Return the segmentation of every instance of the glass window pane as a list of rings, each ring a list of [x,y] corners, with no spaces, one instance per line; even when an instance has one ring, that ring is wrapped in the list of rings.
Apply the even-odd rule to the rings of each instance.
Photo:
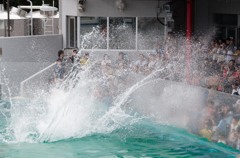
[[[107,18],[105,17],[80,17],[80,24],[81,22],[80,31],[80,47],[83,49],[107,49]]]
[[[237,42],[238,40],[237,45],[240,46],[240,28],[238,28],[238,31]]]
[[[138,49],[145,50],[149,50],[153,49],[156,43],[163,43],[164,39],[164,18],[160,18],[160,19],[163,24],[160,23],[157,19],[158,18],[148,17],[139,17],[138,20]]]
[[[76,27],[77,29],[76,25],[77,27],[77,18],[75,17],[67,17],[67,47],[77,47],[77,37],[76,39],[77,32]]]
[[[237,26],[238,22],[238,15],[236,14],[215,14],[214,18],[215,18],[214,20],[215,24],[222,25],[230,25]]]
[[[109,40],[110,38],[109,45],[110,49],[137,49],[135,48],[136,44],[136,18],[134,17],[129,18],[127,17],[123,18],[121,17],[115,18],[117,17],[111,17],[113,18],[109,18]]]
[[[216,27],[216,29],[215,38],[220,39],[225,39],[227,35],[226,34],[226,27]]]
[[[226,37],[234,37],[232,38],[236,39],[235,35],[236,37],[236,29],[234,28],[228,28],[227,30],[227,34],[228,36]]]
[[[69,35],[70,39],[70,47],[74,47],[75,45],[74,46],[75,40],[75,19],[73,18],[70,19],[70,25],[69,23],[70,27],[69,25],[70,37]]]

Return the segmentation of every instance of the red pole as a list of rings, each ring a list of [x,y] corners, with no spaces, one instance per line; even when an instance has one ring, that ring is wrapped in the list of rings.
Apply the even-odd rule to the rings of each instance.
[[[192,0],[188,0],[186,1],[187,3],[187,8],[186,13],[187,11],[186,18],[186,40],[187,38],[186,43],[186,81],[189,83],[191,79],[190,77],[191,75],[191,45],[192,29]]]

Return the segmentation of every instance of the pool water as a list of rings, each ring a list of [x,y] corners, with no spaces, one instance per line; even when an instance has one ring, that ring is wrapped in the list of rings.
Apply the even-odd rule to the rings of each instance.
[[[153,80],[149,77],[147,77],[131,86],[119,95],[115,97],[112,103],[99,102],[90,91],[95,82],[89,79],[79,81],[72,89],[68,88],[67,90],[59,88],[50,93],[28,99],[24,98],[12,99],[8,101],[0,101],[0,158],[102,158],[202,158],[237,158],[239,152],[222,144],[210,142],[207,140],[191,134],[181,125],[185,122],[189,107],[196,106],[196,102],[201,102],[203,93],[190,87],[176,85],[169,81]],[[172,95],[176,90],[180,92],[174,95]]]
[[[40,142],[27,142],[7,141],[3,139],[0,145],[0,157],[5,158],[56,158],[54,157],[63,158],[82,158],[88,157],[99,158],[97,157],[113,158],[117,157],[122,158],[131,158],[135,157],[150,158],[206,158],[234,158],[239,152],[222,144],[217,144],[189,133],[186,130],[168,125],[162,125],[147,118],[143,118],[136,121],[136,122],[119,127],[114,130],[100,133],[90,133],[82,137],[72,137],[65,139],[50,142],[46,141]],[[4,130],[6,127],[5,116],[1,115],[1,138],[4,134]],[[1,101],[1,108],[9,109],[9,103]]]
[[[108,134],[96,134],[80,138],[75,138],[49,143],[17,143],[11,144],[1,143],[0,148],[1,146],[0,155],[2,157],[22,158],[33,157],[37,158],[43,157],[50,158],[57,157],[62,158],[69,157],[67,158],[86,157],[150,157],[169,158],[182,157],[186,158],[197,157],[211,157],[226,158],[235,157],[234,155],[235,151],[219,144],[214,144],[194,136],[182,130],[171,127],[161,126],[152,127],[146,126],[139,125],[126,129],[121,129]]]

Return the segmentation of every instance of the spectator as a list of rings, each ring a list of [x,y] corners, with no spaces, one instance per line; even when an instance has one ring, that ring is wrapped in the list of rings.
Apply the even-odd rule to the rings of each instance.
[[[112,62],[110,59],[109,55],[105,54],[104,53],[103,60],[101,62],[102,75],[105,77],[110,78],[108,77],[112,77],[113,73]]]
[[[234,116],[230,125],[230,130],[228,138],[228,145],[232,146],[232,147],[236,148],[237,144],[237,131],[239,119],[239,116]]]
[[[144,54],[139,54],[139,56],[138,60],[134,62],[133,67],[134,72],[139,73],[145,72],[144,71],[145,66],[149,65],[148,64],[148,62]]]
[[[227,57],[226,55],[225,61],[228,62],[231,60],[234,60],[233,53],[233,52],[230,48],[227,52]]]
[[[217,62],[220,63],[224,62],[225,60],[225,56],[227,53],[226,49],[226,45],[223,43],[222,43],[217,51],[218,56],[217,57]]]
[[[57,59],[56,64],[54,68],[54,79],[55,83],[61,81],[63,81],[65,73],[65,70],[63,65],[61,59]]]
[[[200,135],[201,136],[208,139],[209,140],[211,140],[213,133],[213,129],[212,131],[213,127],[213,121],[209,119],[208,119],[204,121],[204,125],[202,129],[201,129],[199,133]]]
[[[111,62],[109,55],[105,54],[104,53],[103,60],[101,62],[101,66],[103,67],[107,65],[111,65],[112,64],[112,60]]]
[[[227,41],[228,43],[227,50],[231,50],[229,51],[234,52],[236,51],[236,46],[234,44],[234,40],[231,36]]]
[[[125,54],[123,52],[119,52],[118,55],[118,57],[116,61],[115,62],[115,66],[117,69],[120,65],[124,66],[127,66],[128,62],[126,58],[125,59]]]
[[[236,51],[235,56],[235,60],[237,65],[240,65],[240,49],[239,49],[237,50]]]
[[[237,138],[236,149],[239,150],[240,150],[240,126],[238,126],[236,132],[237,130],[236,134],[237,132],[236,136]]]
[[[75,48],[72,52],[71,56],[69,58],[72,64],[75,64],[79,62],[79,58],[77,54],[77,50]]]
[[[148,62],[146,73],[148,74],[152,72],[152,71],[156,69],[157,62],[156,59],[156,55],[154,54],[149,54],[149,64]]]
[[[59,61],[63,62],[64,56],[64,51],[63,50],[59,50],[58,53],[58,59],[56,60],[61,60]]]
[[[80,58],[79,62],[80,60],[80,65],[83,66],[87,65],[88,63],[89,65],[89,59],[90,61],[89,57],[89,53],[88,52],[84,53],[84,55]]]
[[[232,95],[238,95],[239,97],[239,90],[240,92],[238,83],[234,83],[233,85],[232,83]]]

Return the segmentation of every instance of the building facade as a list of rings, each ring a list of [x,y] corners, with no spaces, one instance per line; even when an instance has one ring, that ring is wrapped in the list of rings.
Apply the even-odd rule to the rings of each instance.
[[[169,31],[172,31],[172,26],[174,22],[172,12],[167,3],[170,1],[155,1],[157,0],[149,1],[135,1],[129,0],[125,1],[119,0],[88,0],[84,1],[72,0],[64,1],[66,0],[60,0],[59,4],[60,8],[61,27],[59,32],[62,32],[64,41],[64,47],[77,47],[83,49],[105,49],[109,50],[122,49],[132,50],[149,49],[153,47],[148,41],[150,40],[154,43],[164,39]],[[103,33],[96,38],[89,37],[92,31]],[[83,39],[88,39],[92,45],[90,46],[86,44],[87,42]],[[146,30],[151,37],[151,39],[144,34]],[[125,30],[121,30],[120,25],[125,25]],[[96,40],[100,38],[102,38],[97,44]],[[143,43],[148,46],[143,47]],[[93,30],[92,28],[96,28],[98,30]],[[149,30],[155,30],[150,33]],[[121,46],[116,43],[122,43]],[[103,38],[99,36],[103,34]],[[158,14],[158,20],[156,18]]]
[[[235,43],[239,46],[240,46],[240,8],[239,10],[240,5],[240,1],[238,0],[195,0],[194,3],[194,32],[197,33],[204,33],[210,31],[208,30],[213,30],[217,38],[221,38],[223,39],[231,37],[235,39]]]
[[[139,39],[142,30],[159,29],[158,36],[166,37],[166,33],[173,30],[177,32],[186,32],[186,6],[187,0],[173,0],[169,1],[161,0],[162,1],[154,0],[126,0],[124,1],[118,0],[59,0],[61,22],[60,31],[63,35],[64,43],[64,47],[77,47],[81,48],[83,43],[81,40],[86,32],[90,33],[89,29],[95,26],[103,25],[107,25],[107,33],[111,34],[111,22],[116,21],[116,18],[128,18],[122,21],[129,24],[131,23],[129,18],[136,18],[132,20],[132,25],[135,25],[136,32],[134,29],[135,35],[135,45],[134,49],[144,49],[138,46],[142,39]],[[194,34],[207,34],[212,33],[217,38],[226,38],[233,37],[236,44],[240,44],[239,36],[240,36],[239,30],[240,26],[240,12],[239,8],[240,4],[240,0],[192,0],[193,4],[193,21],[192,25]],[[154,25],[153,19],[158,15],[160,15],[160,19],[162,23],[168,25],[167,28],[159,23],[155,28],[149,27]],[[163,4],[170,4],[170,10],[169,14],[162,14],[165,9]],[[108,36],[106,48],[111,49],[111,35]],[[163,39],[161,38],[153,37],[153,43]],[[116,6],[123,1],[123,10],[119,9],[120,5]],[[145,24],[145,28],[141,27]],[[173,21],[172,26],[171,25],[171,21]]]

